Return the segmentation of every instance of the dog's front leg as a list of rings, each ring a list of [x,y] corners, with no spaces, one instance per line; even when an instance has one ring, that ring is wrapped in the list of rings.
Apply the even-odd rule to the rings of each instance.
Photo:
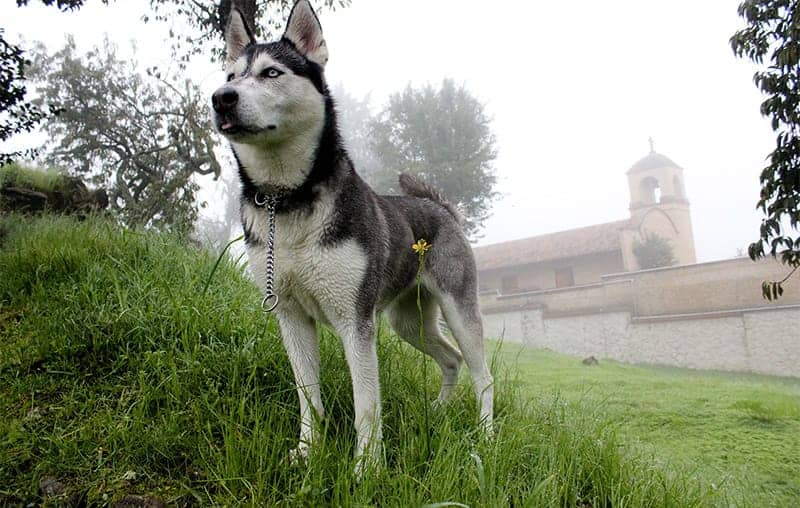
[[[278,306],[276,311],[284,343],[294,374],[299,400],[301,418],[299,444],[290,453],[290,460],[295,461],[305,459],[317,432],[315,421],[321,419],[324,415],[319,382],[320,372],[319,345],[314,322],[297,303],[288,298]]]
[[[354,319],[334,324],[343,341],[345,354],[349,368],[353,387],[356,440],[355,457],[357,461],[355,474],[360,477],[368,468],[380,466],[382,452],[381,405],[374,319]]]

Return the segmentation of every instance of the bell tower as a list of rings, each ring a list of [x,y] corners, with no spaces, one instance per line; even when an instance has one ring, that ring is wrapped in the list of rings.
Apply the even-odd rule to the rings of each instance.
[[[632,243],[635,238],[642,238],[648,234],[657,234],[667,239],[672,245],[675,258],[679,264],[695,264],[696,259],[689,203],[685,191],[683,169],[667,157],[654,151],[653,139],[649,138],[650,153],[635,163],[627,172],[630,195],[630,233],[626,242],[627,258],[630,269],[638,269],[632,255]]]

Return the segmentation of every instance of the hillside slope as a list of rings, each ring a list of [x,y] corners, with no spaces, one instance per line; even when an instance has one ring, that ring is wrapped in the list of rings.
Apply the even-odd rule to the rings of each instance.
[[[522,402],[509,369],[495,361],[497,436],[488,440],[476,433],[474,399],[464,378],[451,404],[441,409],[431,406],[438,384],[433,364],[422,362],[421,355],[382,330],[379,350],[385,417],[386,468],[356,483],[352,475],[351,385],[337,338],[322,330],[322,391],[327,410],[323,442],[305,466],[288,466],[286,454],[295,443],[298,425],[297,403],[290,369],[274,325],[258,310],[259,295],[240,270],[225,260],[209,280],[216,257],[169,236],[124,230],[96,218],[81,222],[63,218],[26,219],[9,215],[0,219],[0,433],[0,506],[54,501],[71,504],[133,502],[147,495],[173,504],[247,504],[420,506],[429,503],[461,503],[473,506],[695,506],[728,502],[721,493],[696,483],[685,472],[665,470],[622,452],[610,424],[583,407],[562,402]]]

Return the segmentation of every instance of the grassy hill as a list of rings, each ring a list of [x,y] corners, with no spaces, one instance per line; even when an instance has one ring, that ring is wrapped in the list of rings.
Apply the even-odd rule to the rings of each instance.
[[[386,468],[356,483],[354,478],[351,385],[338,339],[322,329],[322,392],[327,411],[322,442],[305,466],[290,466],[285,459],[298,433],[298,410],[291,372],[275,327],[259,310],[259,294],[238,268],[224,261],[210,280],[216,257],[169,236],[120,229],[97,218],[81,222],[63,218],[28,219],[7,215],[0,219],[0,430],[0,505],[55,504],[112,504],[132,495],[152,496],[177,505],[190,504],[440,506],[630,506],[704,506],[738,501],[682,471],[657,463],[621,446],[613,426],[591,406],[557,397],[524,398],[515,372],[495,356],[497,435],[489,440],[475,432],[475,401],[464,378],[451,404],[437,409],[431,405],[438,384],[432,363],[421,369],[421,355],[382,330],[378,346],[385,415]]]

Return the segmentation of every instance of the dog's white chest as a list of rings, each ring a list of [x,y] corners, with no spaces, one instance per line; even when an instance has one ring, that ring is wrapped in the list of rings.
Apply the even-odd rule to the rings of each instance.
[[[324,222],[321,212],[309,214],[300,213],[278,216],[276,223],[274,250],[275,276],[273,289],[282,301],[290,297],[298,302],[310,316],[319,321],[327,322],[355,311],[355,300],[360,291],[366,267],[366,257],[361,247],[352,239],[340,242],[333,246],[326,246],[321,244]],[[266,241],[269,221],[264,210],[246,210],[245,220],[253,220],[252,233],[262,241],[251,243],[247,249],[251,274],[259,287],[264,291],[266,282],[266,262],[267,250]]]

